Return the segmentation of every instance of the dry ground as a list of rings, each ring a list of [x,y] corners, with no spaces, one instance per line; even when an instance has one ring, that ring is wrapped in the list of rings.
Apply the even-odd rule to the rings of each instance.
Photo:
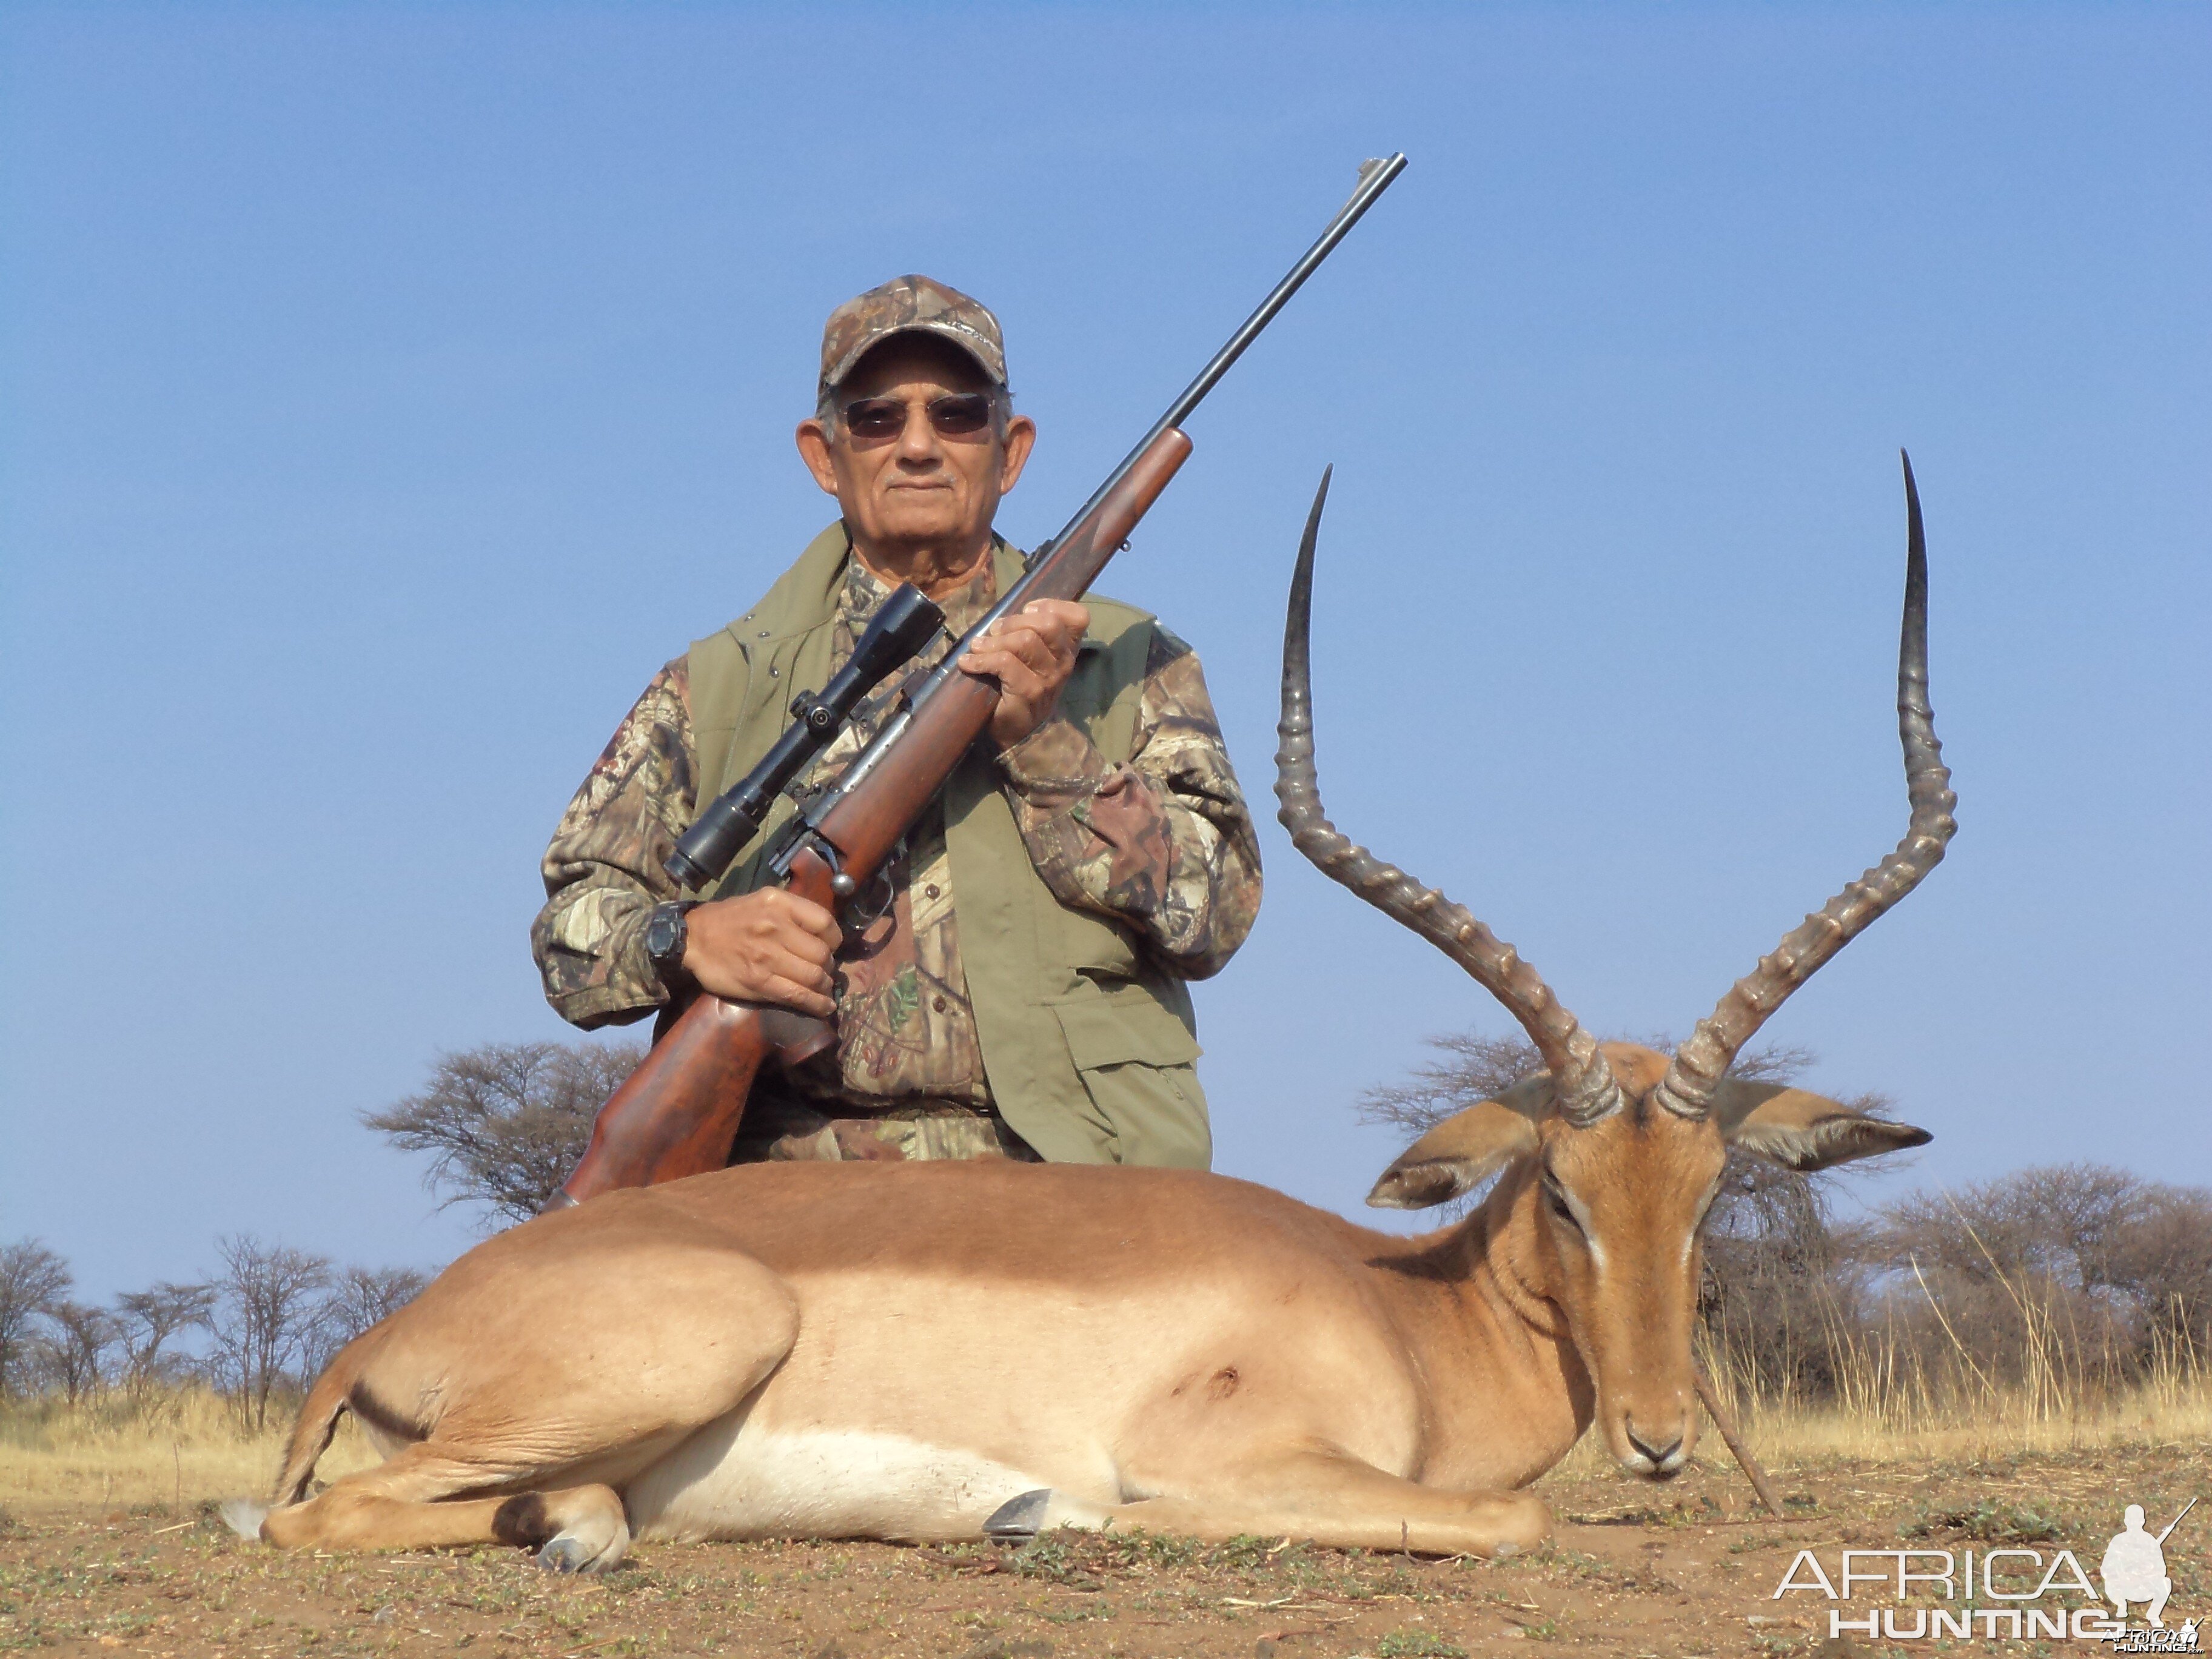
[[[234,1540],[188,1499],[183,1516],[161,1499],[114,1510],[58,1495],[17,1497],[0,1544],[0,1648],[62,1655],[446,1655],[465,1648],[489,1656],[757,1654],[805,1659],[1077,1659],[1077,1656],[1220,1656],[1235,1659],[1418,1659],[1541,1650],[1673,1658],[1869,1650],[1827,1643],[1825,1601],[1771,1596],[1797,1548],[1880,1547],[2057,1539],[2094,1565],[2128,1500],[2169,1517],[2191,1494],[2212,1495],[2212,1451],[2195,1437],[2185,1442],[1881,1463],[1833,1457],[1775,1469],[1789,1517],[1765,1517],[1732,1466],[1707,1458],[1664,1488],[1632,1482],[1581,1454],[1540,1485],[1560,1519],[1555,1542],[1532,1556],[1498,1564],[1349,1554],[1269,1539],[1206,1548],[1170,1539],[1051,1535],[1024,1549],[816,1543],[645,1547],[603,1582],[555,1578],[513,1550],[412,1557],[289,1556]],[[2212,1611],[2212,1517],[2193,1517],[2167,1546],[2176,1616]],[[2033,1653],[2035,1645],[2008,1642],[1987,1650]]]

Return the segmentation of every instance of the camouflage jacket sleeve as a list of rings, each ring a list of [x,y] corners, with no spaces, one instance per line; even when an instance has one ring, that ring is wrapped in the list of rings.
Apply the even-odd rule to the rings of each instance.
[[[1179,977],[1200,980],[1218,971],[1248,936],[1261,901],[1261,875],[1255,830],[1230,763],[1195,653],[1165,629],[1157,628],[1139,707],[1134,753],[1127,765],[1109,765],[1079,726],[1055,716],[1000,757],[1018,822],[1036,869],[1061,903],[1107,915],[1131,927],[1156,960]]]
[[[688,659],[680,658],[663,667],[638,700],[565,810],[541,865],[548,900],[532,927],[532,945],[549,1002],[563,1018],[586,1029],[636,1020],[666,1003],[670,994],[644,950],[642,931],[653,907],[680,895],[662,866],[693,813],[696,787],[688,697]]]

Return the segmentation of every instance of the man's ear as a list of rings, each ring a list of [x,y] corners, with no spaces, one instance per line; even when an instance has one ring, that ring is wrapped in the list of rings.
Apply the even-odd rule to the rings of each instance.
[[[1002,495],[1012,491],[1018,482],[1033,450],[1036,432],[1034,422],[1028,416],[1017,415],[1008,417],[998,489]]]
[[[1713,1114],[1727,1141],[1792,1170],[1808,1172],[1856,1159],[1889,1153],[1926,1144],[1934,1137],[1923,1129],[1868,1116],[1832,1099],[1795,1088],[1723,1079],[1714,1092]]]
[[[838,483],[828,430],[819,417],[810,417],[799,423],[794,434],[798,449],[810,473],[823,491],[834,496],[838,494]]]
[[[1486,1101],[1456,1114],[1427,1132],[1382,1175],[1365,1200],[1370,1206],[1419,1209],[1443,1203],[1469,1192],[1518,1158],[1540,1150],[1534,1117],[1549,1102],[1550,1083],[1547,1076],[1519,1084],[1497,1099]]]

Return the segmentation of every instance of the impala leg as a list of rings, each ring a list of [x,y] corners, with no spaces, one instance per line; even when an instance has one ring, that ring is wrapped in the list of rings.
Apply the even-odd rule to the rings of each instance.
[[[1241,1535],[1295,1536],[1331,1547],[1413,1551],[1430,1554],[1506,1555],[1534,1547],[1549,1534],[1551,1518],[1544,1502],[1526,1492],[1457,1492],[1422,1486],[1343,1455],[1302,1451],[1220,1475],[1179,1492],[1121,1504],[1096,1504],[1059,1493],[1030,1493],[1008,1504],[987,1523],[987,1532],[1001,1536],[1061,1526],[1139,1528],[1218,1541]]]
[[[380,1466],[343,1477],[307,1502],[282,1502],[304,1490],[308,1466],[288,1468],[279,1506],[258,1517],[262,1539],[282,1547],[400,1549],[495,1542],[539,1546],[539,1563],[562,1571],[605,1571],[621,1561],[630,1539],[619,1490],[702,1427],[738,1407],[787,1355],[798,1331],[797,1304],[778,1276],[705,1226],[623,1200],[619,1193],[518,1229],[465,1257],[390,1322],[343,1382],[344,1403],[391,1440],[412,1440]],[[514,1243],[535,1229],[538,1246],[526,1257]]]
[[[264,1540],[285,1548],[422,1549],[498,1542],[538,1549],[541,1564],[560,1571],[603,1571],[620,1563],[630,1541],[622,1500],[608,1485],[591,1484],[502,1498],[452,1498],[445,1494],[485,1486],[488,1471],[482,1464],[457,1459],[428,1444],[410,1447],[380,1467],[345,1477],[310,1501],[271,1511],[261,1525]]]

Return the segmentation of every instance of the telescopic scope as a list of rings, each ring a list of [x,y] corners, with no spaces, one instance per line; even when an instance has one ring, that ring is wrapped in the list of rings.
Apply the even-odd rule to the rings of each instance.
[[[720,878],[758,832],[777,797],[842,730],[860,702],[890,673],[909,660],[944,625],[940,608],[911,584],[902,584],[888,597],[859,641],[849,661],[818,694],[801,693],[790,706],[796,719],[753,770],[712,804],[684,835],[663,867],[683,887],[696,892]]]

